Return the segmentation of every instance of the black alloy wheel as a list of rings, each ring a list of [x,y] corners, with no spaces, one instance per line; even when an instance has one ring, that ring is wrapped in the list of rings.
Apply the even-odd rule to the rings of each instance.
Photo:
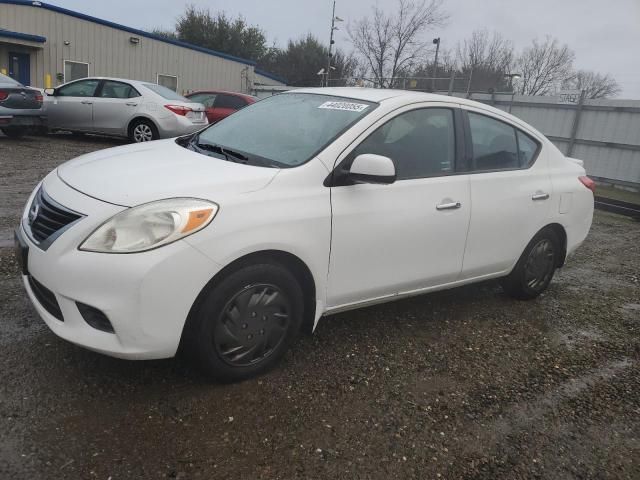
[[[227,303],[218,317],[212,340],[216,351],[225,362],[232,366],[247,366],[262,361],[274,352],[284,340],[290,323],[291,305],[285,294],[275,285],[262,283],[247,286],[235,294]]]
[[[524,268],[526,285],[534,291],[547,284],[554,272],[555,268],[555,259],[554,246],[549,239],[544,238],[537,242],[530,251]]]
[[[560,265],[561,243],[557,235],[551,228],[546,228],[537,233],[527,246],[511,273],[501,280],[501,284],[506,293],[515,298],[525,300],[536,298],[546,290],[552,279],[556,269]]]
[[[241,266],[216,278],[203,291],[189,315],[181,344],[182,351],[189,356],[203,372],[219,381],[228,382],[246,379],[260,374],[270,369],[283,357],[300,330],[305,306],[303,290],[296,276],[284,264],[263,262]]]

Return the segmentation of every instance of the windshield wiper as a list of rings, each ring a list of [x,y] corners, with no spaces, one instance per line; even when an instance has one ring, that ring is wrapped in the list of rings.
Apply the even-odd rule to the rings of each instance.
[[[208,143],[195,143],[195,146],[200,149],[214,152],[223,155],[227,160],[241,163],[245,163],[249,160],[248,157],[241,153],[216,144]]]

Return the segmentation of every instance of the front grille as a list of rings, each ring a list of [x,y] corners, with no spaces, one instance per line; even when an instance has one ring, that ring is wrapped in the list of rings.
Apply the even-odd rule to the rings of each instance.
[[[61,321],[64,321],[61,310],[54,293],[48,289],[29,274],[28,281],[30,286],[36,298],[45,310],[57,319]]]
[[[33,239],[38,243],[42,242],[69,225],[82,217],[79,213],[72,211],[64,207],[53,200],[41,188],[36,194],[30,207],[28,217],[28,224],[30,228]]]

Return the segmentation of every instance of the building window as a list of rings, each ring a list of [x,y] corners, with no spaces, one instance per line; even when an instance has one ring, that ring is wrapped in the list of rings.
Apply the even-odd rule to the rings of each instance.
[[[71,81],[80,79],[85,78],[89,76],[89,65],[88,63],[65,60],[64,63],[64,82],[66,83]]]
[[[157,74],[157,84],[164,86],[172,90],[177,92],[178,86],[178,78],[177,76],[162,74]]]

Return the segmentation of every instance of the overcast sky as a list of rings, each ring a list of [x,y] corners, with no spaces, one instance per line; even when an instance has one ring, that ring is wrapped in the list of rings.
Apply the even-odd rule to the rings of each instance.
[[[592,70],[613,75],[623,89],[621,97],[640,99],[640,0],[444,0],[444,6],[450,15],[448,24],[428,35],[440,36],[442,48],[454,48],[457,41],[468,36],[471,31],[482,28],[498,31],[511,40],[517,49],[524,47],[534,38],[542,39],[548,34],[569,45],[576,53],[575,68]],[[188,3],[215,11],[224,9],[230,16],[243,15],[249,23],[260,26],[267,34],[269,41],[282,45],[290,38],[296,38],[310,32],[328,42],[329,25],[331,14],[331,0],[277,0],[268,2],[264,0],[110,0],[106,2],[79,0],[51,0],[50,3],[133,27],[147,30],[156,27],[170,28]],[[375,4],[392,12],[397,0],[337,0],[336,14],[347,21],[354,21],[370,13],[371,6]],[[336,37],[337,46],[345,50],[352,49],[343,27]]]

